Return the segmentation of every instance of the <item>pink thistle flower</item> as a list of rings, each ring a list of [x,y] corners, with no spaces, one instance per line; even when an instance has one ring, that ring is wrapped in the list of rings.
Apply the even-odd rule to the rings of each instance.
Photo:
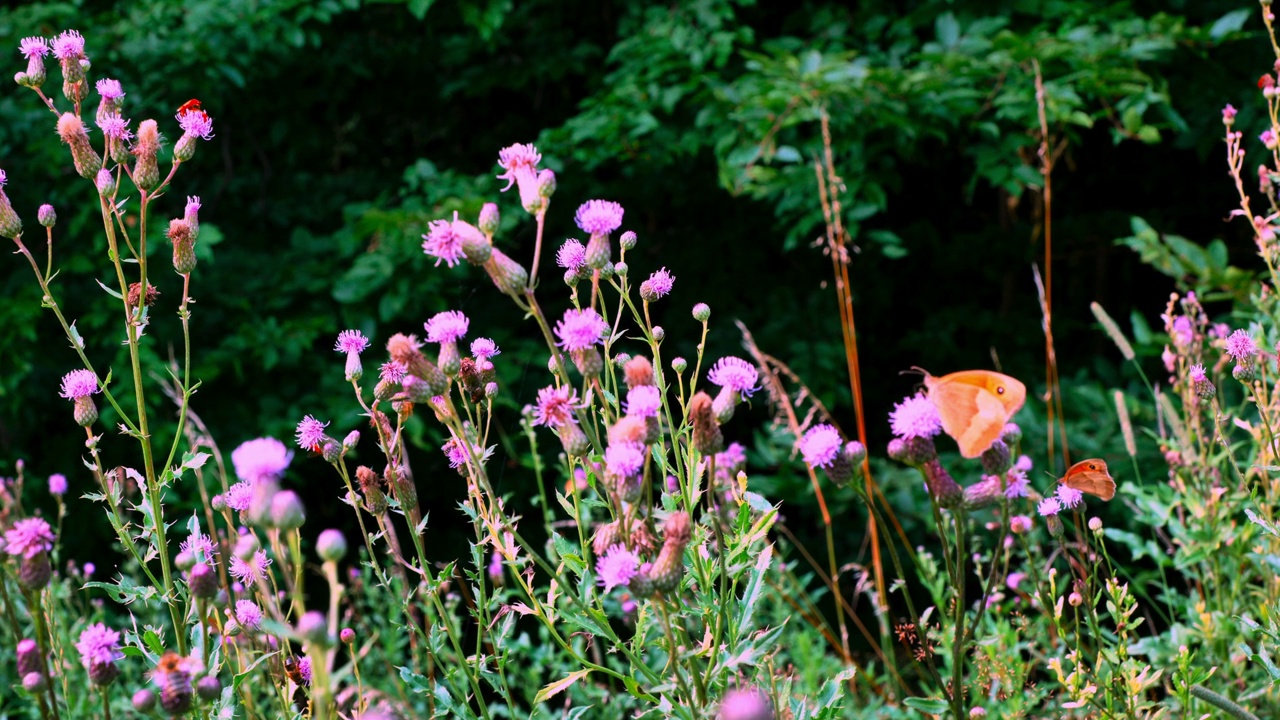
[[[843,441],[837,429],[829,424],[820,424],[812,427],[806,432],[800,443],[800,451],[805,462],[812,467],[827,467],[833,464],[841,451],[843,445]]]
[[[126,141],[132,138],[133,134],[128,128],[129,120],[122,118],[118,112],[110,112],[101,117],[96,123],[106,137],[116,140],[122,141]]]
[[[1189,380],[1194,384],[1200,384],[1207,381],[1207,375],[1205,366],[1201,364],[1195,364],[1190,367],[1188,373]]]
[[[380,372],[380,380],[393,385],[401,383],[407,373],[407,367],[402,363],[395,361],[389,361],[381,365]]]
[[[496,178],[507,180],[507,185],[502,189],[502,193],[508,191],[513,183],[517,185],[521,197],[522,205],[528,212],[534,212],[543,205],[538,189],[539,184],[537,166],[541,159],[540,155],[532,144],[516,144],[500,150],[498,162],[505,172]]]
[[[576,239],[567,239],[560,247],[557,253],[557,265],[568,270],[576,271],[584,267],[586,262],[586,250],[584,245]]]
[[[717,467],[724,468],[740,468],[745,466],[747,459],[745,452],[745,448],[741,443],[733,442],[723,452],[719,453],[715,456]]]
[[[627,415],[649,418],[657,417],[661,408],[662,394],[656,386],[648,385],[639,385],[630,389],[627,394],[625,409]]]
[[[570,423],[577,423],[573,410],[578,402],[578,397],[575,390],[567,385],[558,387],[545,387],[539,391],[534,413],[533,425],[545,425],[551,428],[557,428]]]
[[[464,441],[454,436],[449,439],[441,448],[450,462],[450,467],[456,469],[468,464],[471,459],[471,450]],[[477,447],[475,455],[482,466],[493,454],[494,448],[490,447],[480,453]]]
[[[422,247],[425,254],[436,258],[435,267],[444,262],[448,267],[452,267],[464,258],[463,245],[463,236],[455,230],[454,223],[448,220],[436,220],[429,223],[429,233],[421,235],[424,240]]]
[[[738,357],[729,356],[720,359],[709,371],[707,377],[708,381],[718,386],[734,390],[746,397],[750,397],[756,389],[756,384],[758,380],[758,370],[755,365]]]
[[[266,479],[278,479],[282,476],[292,460],[293,454],[281,441],[270,437],[263,437],[243,442],[232,453],[232,460],[237,477],[243,481],[253,483]]]
[[[621,224],[624,212],[622,206],[616,202],[594,199],[583,203],[575,213],[575,222],[582,231],[597,236],[606,236],[617,229]]]
[[[9,555],[22,557],[28,559],[35,557],[41,553],[50,551],[53,547],[54,535],[50,525],[42,518],[34,517],[16,521],[4,535],[5,545],[5,550]]]
[[[102,623],[96,623],[89,626],[82,631],[75,646],[81,657],[82,666],[88,669],[95,665],[105,665],[113,663],[124,656],[119,649],[120,633],[112,630]]]
[[[49,476],[48,481],[49,492],[53,495],[58,496],[64,495],[68,488],[68,481],[65,475],[56,473]]]
[[[212,126],[212,120],[204,110],[190,110],[179,113],[175,116],[184,134],[208,140],[213,139]]]
[[[247,511],[252,502],[254,491],[253,486],[248,482],[240,482],[230,486],[224,497],[225,502],[227,507],[239,512]]]
[[[1190,319],[1185,316],[1179,316],[1172,321],[1171,332],[1172,338],[1175,344],[1180,347],[1187,347],[1194,341],[1194,330]]]
[[[615,587],[628,585],[631,579],[638,573],[640,564],[638,556],[620,543],[609,547],[604,555],[597,562],[596,570],[604,592],[608,593]]]
[[[324,438],[324,430],[329,423],[322,423],[309,414],[298,424],[296,431],[296,440],[298,445],[304,449],[311,450],[317,449]]]
[[[180,552],[190,553],[200,562],[212,565],[218,553],[217,545],[208,534],[190,534],[180,545]]]
[[[557,344],[566,350],[572,351],[587,350],[601,341],[609,329],[609,323],[592,308],[585,309],[569,309],[553,329],[561,341]]]
[[[1033,527],[1031,518],[1024,515],[1019,515],[1011,518],[1009,522],[1010,531],[1015,534],[1023,534],[1030,531]]]
[[[674,282],[674,278],[665,267],[649,275],[648,279],[641,283],[640,290],[641,297],[647,301],[652,301],[663,297],[671,292]]]
[[[66,399],[78,399],[99,392],[99,385],[95,374],[91,370],[82,369],[72,371],[62,378],[60,396]]]
[[[1233,332],[1226,340],[1226,353],[1240,364],[1251,364],[1259,351],[1258,345],[1248,331],[1241,329]]]
[[[351,353],[360,354],[369,347],[370,341],[358,330],[347,329],[341,332],[338,336],[334,348],[336,352]]]
[[[85,39],[77,30],[67,30],[53,38],[51,43],[54,56],[60,60],[77,59],[84,56]]]
[[[44,57],[48,55],[50,51],[48,43],[43,37],[28,37],[20,41],[19,48],[20,53],[28,60],[34,57]]]
[[[1018,457],[1014,464],[1013,468],[1018,471],[1025,473],[1029,472],[1033,466],[1033,460],[1027,455],[1023,454]]]
[[[471,344],[470,349],[471,353],[476,361],[480,361],[487,360],[501,353],[501,351],[493,340],[484,337],[475,339]]]
[[[460,311],[444,311],[437,314],[425,323],[424,327],[427,333],[427,341],[437,343],[455,342],[467,333],[469,326],[469,319]]]
[[[310,686],[312,682],[312,664],[310,656],[306,656],[301,659],[298,664],[298,670],[302,677],[306,686]]]
[[[894,409],[890,414],[891,429],[894,435],[901,438],[924,437],[934,437],[942,431],[941,419],[936,407],[924,394],[915,394],[896,404]]]
[[[105,100],[117,101],[121,99],[125,96],[121,83],[117,80],[108,78],[104,78],[96,81],[96,89],[101,98]]]
[[[1006,481],[1005,496],[1010,499],[1027,496],[1029,491],[1029,481],[1025,472],[1016,469],[1012,469],[1006,475]]]
[[[237,623],[243,628],[250,629],[259,629],[263,618],[262,610],[257,604],[250,600],[238,600],[235,604],[235,615]]]
[[[1068,509],[1072,508],[1081,503],[1083,498],[1083,493],[1079,490],[1070,487],[1064,484],[1060,484],[1057,488],[1056,493],[1056,497],[1061,508]]]
[[[1237,114],[1237,109],[1230,104],[1227,104],[1222,111],[1222,119],[1225,124],[1231,124],[1234,120]]]
[[[242,560],[238,557],[233,557],[230,562],[229,571],[232,576],[247,586],[251,586],[262,580],[266,579],[268,572],[268,567],[273,563],[263,550],[257,550],[249,561]]]
[[[637,476],[643,467],[644,461],[644,447],[641,443],[633,442],[620,442],[609,445],[605,452],[605,460],[607,471],[617,477],[627,478]]]
[[[1058,514],[1062,508],[1058,499],[1051,497],[1042,500],[1037,507],[1037,512],[1042,516],[1046,517]]]

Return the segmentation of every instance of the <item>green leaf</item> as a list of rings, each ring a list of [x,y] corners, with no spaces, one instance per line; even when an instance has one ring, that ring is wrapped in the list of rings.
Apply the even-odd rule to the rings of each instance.
[[[412,15],[418,20],[422,20],[434,3],[434,0],[408,0],[407,4],[407,8]]]
[[[939,699],[913,697],[909,697],[904,699],[903,703],[907,706],[920,711],[931,714],[938,715],[946,713],[949,709],[949,705],[946,701]]]
[[[1220,40],[1229,34],[1240,31],[1248,19],[1254,11],[1249,8],[1238,8],[1227,13],[1214,22],[1209,31],[1210,37],[1215,40]]]
[[[545,701],[566,689],[578,680],[584,677],[591,672],[590,668],[569,673],[565,678],[564,678],[549,684],[541,689],[535,696],[534,703],[540,703]]]

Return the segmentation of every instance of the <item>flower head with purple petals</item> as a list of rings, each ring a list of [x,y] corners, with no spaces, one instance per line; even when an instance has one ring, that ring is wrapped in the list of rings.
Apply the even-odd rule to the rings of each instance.
[[[88,669],[94,665],[104,665],[112,663],[125,656],[119,649],[120,633],[112,630],[102,623],[97,623],[89,626],[82,631],[75,646],[81,657],[82,666]]]
[[[573,351],[585,350],[592,347],[601,341],[610,328],[608,323],[594,308],[576,309],[571,308],[565,312],[564,316],[555,326],[555,333],[560,340],[558,345],[566,350]]]
[[[67,30],[53,38],[51,43],[53,54],[60,60],[78,59],[84,55],[85,38],[76,30]]]
[[[720,359],[708,372],[707,379],[711,383],[721,387],[734,390],[746,397],[750,397],[757,388],[758,370],[754,364],[737,357],[729,356]]]
[[[1182,347],[1186,347],[1190,345],[1194,339],[1194,328],[1190,319],[1185,316],[1179,316],[1172,321],[1171,328],[1171,335],[1175,345]]]
[[[1207,381],[1207,374],[1205,366],[1202,364],[1195,364],[1190,367],[1188,373],[1188,379],[1194,384],[1203,383]]]
[[[1041,500],[1037,507],[1037,512],[1042,516],[1046,517],[1058,514],[1062,508],[1058,499],[1052,497]]]
[[[890,414],[890,421],[893,434],[900,438],[923,437],[934,437],[942,431],[941,419],[936,407],[924,394],[915,394],[896,404],[894,409]]]
[[[125,96],[121,83],[117,80],[108,78],[104,78],[96,81],[96,89],[101,98],[108,100],[117,101],[121,99]]]
[[[179,546],[180,552],[189,553],[195,557],[197,561],[212,565],[218,553],[217,546],[210,536],[206,534],[198,533],[189,535]]]
[[[615,587],[628,585],[631,579],[637,574],[640,564],[639,557],[620,543],[612,546],[598,559],[596,570],[604,592],[608,592]]]
[[[78,399],[99,392],[99,385],[95,374],[91,370],[82,369],[72,371],[62,378],[60,396],[66,399]]]
[[[213,121],[204,110],[190,110],[185,112],[178,113],[176,117],[184,134],[199,137],[205,140],[213,139],[212,127]]]
[[[337,338],[334,349],[336,352],[360,354],[369,347],[370,342],[360,330],[349,329],[340,332]]]
[[[117,140],[126,141],[132,138],[133,134],[128,128],[129,120],[122,118],[120,114],[116,112],[111,112],[106,114],[96,121],[98,126],[106,137]]]
[[[463,243],[464,237],[456,230],[453,222],[441,219],[429,222],[429,232],[421,236],[424,240],[422,247],[425,254],[436,258],[436,267],[443,261],[448,267],[452,267],[464,259]]]
[[[41,37],[27,37],[20,41],[19,50],[24,57],[29,60],[35,57],[44,57],[48,55],[50,51],[49,45],[45,38]]]
[[[16,521],[4,534],[5,550],[9,555],[18,556],[29,559],[52,549],[54,540],[54,534],[49,524],[42,518],[34,517]]]
[[[556,256],[558,266],[568,270],[576,271],[585,266],[586,260],[586,251],[585,247],[579,240],[570,238],[566,240],[560,247]]]
[[[1226,340],[1226,353],[1238,363],[1243,364],[1251,364],[1259,352],[1258,345],[1248,331],[1241,329],[1233,332]]]
[[[243,442],[232,453],[232,460],[237,477],[241,480],[252,483],[267,479],[278,479],[282,476],[292,460],[293,454],[281,441],[270,437],[263,437]]]
[[[578,397],[574,389],[566,385],[558,387],[546,387],[539,390],[534,412],[533,425],[545,425],[551,428],[557,428],[569,423],[576,423],[574,409],[578,402]]]
[[[470,350],[473,357],[478,361],[487,360],[501,353],[500,349],[492,339],[482,337],[475,340],[470,344]]]
[[[397,361],[389,361],[382,364],[380,368],[380,381],[392,384],[398,384],[403,380],[407,373],[407,368],[404,364]]]
[[[541,161],[541,156],[534,145],[517,143],[500,150],[498,164],[506,171],[497,177],[508,181],[507,187],[502,188],[503,193],[510,188],[512,183],[519,181],[522,173],[528,173],[532,179],[536,180],[536,166]]]
[[[49,492],[53,495],[58,496],[64,495],[67,491],[68,487],[68,480],[64,474],[56,473],[49,476],[48,481]]]
[[[655,299],[663,297],[670,293],[673,287],[675,279],[665,267],[649,275],[648,279],[642,282],[640,290],[643,296],[647,295]]]
[[[575,213],[575,222],[582,231],[594,235],[607,235],[620,227],[624,213],[622,206],[616,202],[594,199],[582,204]]]
[[[1060,484],[1057,488],[1056,493],[1056,497],[1060,507],[1068,509],[1074,507],[1082,502],[1083,494],[1081,491],[1064,484]]]
[[[273,563],[263,550],[257,550],[248,562],[237,557],[233,557],[230,562],[229,571],[231,575],[241,582],[248,586],[253,585],[262,580],[266,579],[268,572],[268,567]]]
[[[237,622],[242,628],[249,629],[256,629],[260,628],[263,618],[263,614],[261,608],[257,604],[250,600],[238,600],[235,604],[235,617]]]
[[[467,333],[469,326],[469,319],[460,311],[453,310],[438,313],[425,323],[424,327],[427,333],[427,341],[436,343],[455,342]]]
[[[604,457],[607,470],[610,474],[619,477],[636,477],[644,466],[644,447],[641,443],[631,442],[617,442],[609,445],[606,449]]]
[[[1029,481],[1025,472],[1015,469],[1007,471],[1006,478],[1005,496],[1010,499],[1020,497],[1027,497],[1029,490]]]
[[[296,431],[296,440],[298,445],[304,449],[311,450],[317,449],[324,437],[324,430],[329,423],[322,423],[309,414],[298,424]]]
[[[247,511],[252,502],[254,491],[252,484],[248,482],[239,482],[230,486],[225,494],[224,499],[227,507],[238,512],[242,512]]]
[[[649,418],[658,416],[661,406],[662,396],[660,390],[654,385],[639,385],[629,390],[626,398],[625,411],[627,415]]]
[[[305,685],[310,686],[312,682],[312,672],[313,674],[311,659],[309,656],[304,656],[298,663],[298,672],[302,677]]]
[[[820,424],[810,428],[804,435],[799,444],[800,451],[805,462],[812,467],[827,467],[833,463],[841,451],[843,441],[837,429],[829,424]]]

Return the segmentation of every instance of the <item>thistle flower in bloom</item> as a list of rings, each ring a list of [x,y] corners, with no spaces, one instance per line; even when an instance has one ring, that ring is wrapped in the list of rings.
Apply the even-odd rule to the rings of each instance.
[[[1190,367],[1188,373],[1188,379],[1194,384],[1199,384],[1207,381],[1207,375],[1205,366],[1202,364],[1195,364]]]
[[[243,512],[248,510],[252,502],[254,494],[253,484],[246,482],[240,482],[230,486],[224,497],[225,502],[227,507],[238,512]]]
[[[1006,498],[1027,497],[1029,489],[1029,481],[1025,472],[1016,469],[1012,469],[1006,475],[1006,483],[1005,494]]]
[[[827,467],[834,463],[842,448],[843,440],[835,427],[829,424],[820,424],[810,428],[804,435],[800,443],[800,451],[805,462],[812,467]]]
[[[1185,316],[1179,316],[1172,321],[1171,326],[1171,336],[1176,346],[1187,348],[1194,340],[1194,329],[1191,320]]]
[[[742,402],[744,397],[750,397],[757,388],[758,370],[752,363],[737,357],[728,356],[721,359],[711,368],[707,375],[708,381],[722,388],[714,400],[713,409],[717,419],[722,424],[727,422],[732,418],[736,405]]]
[[[19,48],[20,53],[27,59],[38,58],[43,58],[49,54],[50,50],[48,43],[43,37],[28,37],[20,41]]]
[[[49,476],[48,481],[49,492],[53,495],[58,496],[64,495],[68,488],[68,482],[66,476],[62,474],[56,473]]]
[[[450,462],[450,467],[456,469],[462,467],[470,462],[472,449],[468,448],[466,442],[455,436],[449,439],[441,448]],[[480,452],[478,448],[473,448],[482,466],[492,455],[495,449],[491,447]]]
[[[568,351],[584,351],[593,347],[601,341],[609,329],[609,323],[593,308],[575,309],[570,308],[555,326],[554,331],[560,341],[558,345]]]
[[[298,424],[296,431],[296,440],[298,445],[304,449],[317,452],[325,436],[324,429],[330,423],[322,423],[309,414]]]
[[[421,235],[424,241],[422,247],[425,254],[436,258],[435,267],[444,262],[448,267],[452,267],[464,259],[463,244],[463,237],[454,230],[453,223],[448,220],[436,220],[429,223],[429,233]]]
[[[674,278],[665,267],[649,275],[648,279],[641,283],[639,290],[642,299],[648,302],[652,302],[669,294],[673,287]]]
[[[477,362],[489,359],[502,353],[494,341],[488,338],[478,338],[470,344],[470,350],[473,357]]]
[[[298,670],[303,679],[305,685],[310,686],[312,682],[312,665],[311,658],[308,656],[302,658],[298,663]]]
[[[558,266],[570,271],[577,272],[584,268],[586,263],[586,248],[579,240],[570,238],[566,240],[560,247],[556,256]]]
[[[1045,517],[1057,515],[1062,508],[1058,499],[1052,497],[1041,500],[1037,507],[1037,511],[1040,515]]]
[[[1064,484],[1057,486],[1056,497],[1061,508],[1068,509],[1074,507],[1082,502],[1083,494],[1081,491],[1070,487]]]
[[[54,56],[60,60],[78,59],[84,56],[84,49],[85,41],[82,35],[76,30],[68,30],[52,38],[52,49]]]
[[[608,474],[620,478],[636,477],[644,466],[644,447],[641,443],[633,442],[622,442],[609,445],[606,449],[604,457]]]
[[[237,622],[242,628],[253,629],[259,629],[263,618],[263,614],[261,609],[257,604],[250,600],[238,600],[235,604],[235,617]]]
[[[247,586],[253,585],[267,577],[268,567],[273,563],[263,550],[257,550],[249,560],[243,560],[238,557],[232,557],[229,566],[229,571],[232,576]]]
[[[54,535],[49,524],[42,518],[34,517],[16,521],[4,535],[5,545],[4,549],[10,556],[18,556],[29,559],[52,549],[54,540]]]
[[[100,391],[96,375],[91,371],[84,369],[72,371],[62,378],[60,396],[66,399],[77,400]]]
[[[627,415],[648,418],[656,418],[661,408],[662,395],[656,386],[648,385],[639,385],[628,390],[626,398],[625,411]]]
[[[1252,363],[1259,350],[1258,345],[1248,331],[1241,329],[1233,332],[1226,340],[1226,354],[1232,358],[1238,363],[1247,365]]]
[[[517,185],[521,198],[523,209],[534,215],[545,206],[545,199],[540,196],[538,189],[539,185],[537,166],[542,157],[532,144],[516,144],[500,150],[498,162],[505,172],[496,178],[509,181],[501,192],[509,190],[513,182]]]
[[[1193,389],[1200,398],[1205,399],[1211,398],[1216,394],[1216,389],[1212,382],[1208,379],[1205,367],[1199,363],[1190,367],[1188,371],[1188,378],[1192,385]]]
[[[126,93],[123,91],[121,83],[117,80],[108,78],[104,78],[97,81],[95,85],[97,91],[101,98],[108,100],[118,101],[124,97]]]
[[[339,333],[335,344],[334,351],[346,353],[345,377],[348,382],[358,381],[362,376],[362,366],[359,355],[369,347],[369,340],[360,331],[349,329]]]
[[[189,535],[180,545],[180,552],[193,554],[197,561],[212,565],[218,552],[216,544],[209,535],[198,533]]]
[[[436,343],[455,342],[466,334],[469,327],[469,319],[460,311],[445,311],[437,314],[424,324],[427,334],[427,341]]]
[[[596,199],[585,201],[577,210],[575,214],[575,222],[582,231],[594,236],[606,236],[620,227],[624,213],[622,206],[615,202]]]
[[[610,547],[603,556],[598,559],[596,569],[603,591],[607,593],[617,586],[626,586],[638,572],[640,562],[637,556],[620,543]]]
[[[129,120],[122,118],[120,114],[116,112],[106,113],[102,118],[97,120],[97,125],[103,131],[104,136],[112,140],[122,142],[127,141],[132,138],[132,133],[128,128]]]
[[[894,409],[890,414],[890,421],[893,434],[899,438],[934,437],[942,431],[942,424],[936,406],[922,394],[915,394],[896,404]]]
[[[579,401],[575,390],[567,385],[558,387],[546,387],[539,390],[537,401],[534,412],[533,425],[545,425],[551,428],[558,428],[567,424],[572,424],[576,423],[574,408]]]
[[[114,666],[115,661],[125,656],[119,649],[120,633],[112,630],[102,623],[97,623],[87,627],[80,635],[76,647],[81,657],[81,662],[84,668],[89,671],[90,680],[96,685],[104,686],[110,683],[118,674],[118,669]]]
[[[205,140],[213,139],[212,128],[212,120],[204,110],[189,110],[178,114],[176,118],[185,136],[198,137]]]
[[[267,478],[280,479],[292,460],[293,454],[281,441],[270,437],[263,437],[243,442],[232,453],[232,460],[237,477],[242,481],[253,483]]]

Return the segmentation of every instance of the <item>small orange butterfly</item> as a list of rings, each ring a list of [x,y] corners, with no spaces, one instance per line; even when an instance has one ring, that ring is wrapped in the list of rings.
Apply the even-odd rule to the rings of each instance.
[[[1116,483],[1110,475],[1105,461],[1095,458],[1076,463],[1069,468],[1059,482],[1073,489],[1092,495],[1108,502],[1114,497],[1116,489]]]
[[[197,99],[191,99],[181,105],[177,110],[177,115],[180,117],[190,112],[202,112],[201,107],[202,103]]]

